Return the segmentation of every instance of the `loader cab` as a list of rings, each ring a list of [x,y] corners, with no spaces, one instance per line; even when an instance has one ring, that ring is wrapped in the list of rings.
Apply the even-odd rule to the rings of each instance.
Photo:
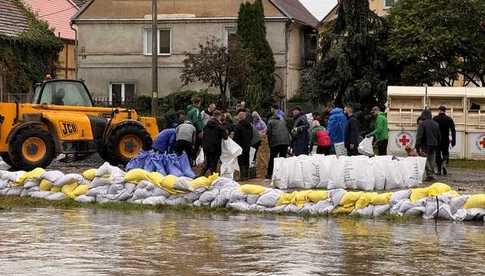
[[[45,81],[35,86],[34,91],[33,104],[45,104],[49,105],[72,106],[93,107],[93,101],[87,88],[82,81],[72,80],[66,80],[53,80]]]

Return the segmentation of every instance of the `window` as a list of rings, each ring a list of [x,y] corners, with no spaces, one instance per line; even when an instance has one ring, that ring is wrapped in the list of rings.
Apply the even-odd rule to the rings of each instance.
[[[395,3],[395,0],[384,0],[384,7],[385,9],[393,7]]]
[[[172,38],[171,29],[159,29],[158,32],[158,54],[161,55],[171,55],[172,42]],[[145,29],[144,32],[144,51],[145,55],[151,55],[152,53],[152,30],[150,29]]]
[[[64,105],[67,106],[84,106],[91,107],[92,105],[91,99],[88,93],[83,84],[78,82],[60,81],[54,81],[45,84],[42,90],[36,89],[36,94],[34,97],[34,102],[40,104]]]
[[[225,31],[224,46],[225,46],[230,49],[231,43],[237,36],[237,31],[236,27],[227,27]]]
[[[135,95],[135,84],[133,83],[111,83],[110,85],[109,102],[114,106],[116,106],[129,105],[134,103]]]

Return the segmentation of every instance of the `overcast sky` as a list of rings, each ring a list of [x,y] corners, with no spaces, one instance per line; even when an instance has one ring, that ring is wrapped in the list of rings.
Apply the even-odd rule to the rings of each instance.
[[[337,1],[338,0],[300,0],[309,10],[316,17],[320,20],[336,5]]]

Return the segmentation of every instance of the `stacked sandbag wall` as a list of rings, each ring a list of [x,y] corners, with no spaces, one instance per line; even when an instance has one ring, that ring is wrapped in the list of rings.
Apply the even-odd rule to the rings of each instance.
[[[178,205],[214,208],[229,208],[241,211],[271,212],[288,214],[321,215],[334,214],[357,215],[371,217],[377,217],[387,214],[402,216],[420,216],[426,219],[438,218],[456,221],[473,220],[485,220],[485,194],[473,195],[460,195],[445,184],[437,183],[425,188],[406,189],[394,192],[381,193],[357,191],[349,191],[339,188],[328,190],[308,190],[288,192],[278,189],[268,188],[257,185],[241,185],[233,180],[215,175],[194,179],[169,175],[165,176],[157,172],[150,172],[140,169],[134,169],[126,172],[105,162],[100,168],[88,170],[81,174],[65,174],[59,171],[46,171],[39,168],[29,172],[16,172],[0,171],[0,195],[41,198],[49,200],[61,200],[69,198],[82,203],[93,202],[99,203],[118,202],[152,205]]]

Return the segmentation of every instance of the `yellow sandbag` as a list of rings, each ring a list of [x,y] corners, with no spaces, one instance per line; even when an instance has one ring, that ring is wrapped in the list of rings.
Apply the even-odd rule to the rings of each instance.
[[[52,192],[56,193],[61,192],[62,188],[62,187],[57,186],[53,186],[50,190]]]
[[[91,181],[96,177],[96,173],[97,169],[87,169],[89,170],[85,170],[82,174],[83,177],[88,180]]]
[[[365,192],[346,192],[343,196],[341,200],[339,205],[342,206],[346,207],[355,206],[355,204],[364,193]]]
[[[76,187],[73,192],[74,197],[76,197],[87,194],[88,190],[89,190],[89,186],[87,185],[80,185]]]
[[[80,184],[76,183],[71,183],[73,184],[69,184],[62,186],[61,192],[65,194],[66,196],[74,199],[75,197],[74,192],[78,185]]]
[[[453,198],[458,197],[461,195],[457,192],[453,190],[447,193],[446,194]]]
[[[302,207],[304,204],[309,202],[308,196],[311,191],[309,190],[307,191],[302,191],[294,192],[294,195],[292,203],[298,207]]]
[[[53,185],[52,184],[52,183],[45,179],[43,179],[40,183],[39,187],[40,191],[50,191]]]
[[[245,185],[241,185],[240,188],[241,193],[251,195],[261,195],[265,192],[266,188],[262,186],[258,185],[247,184]]]
[[[467,201],[465,202],[464,207],[466,209],[476,208],[480,208],[485,209],[485,194],[476,194],[478,195],[473,195],[469,197]]]
[[[16,181],[20,184],[22,184],[28,179],[39,179],[45,172],[45,170],[41,168],[36,168],[33,170],[25,173],[21,176],[20,176],[18,181]]]
[[[195,190],[201,187],[208,187],[211,185],[211,181],[207,177],[203,176],[204,177],[199,177],[195,179],[190,182],[190,185],[193,190]]]
[[[125,182],[130,182],[135,183],[139,182],[143,180],[147,180],[151,182],[148,177],[149,172],[139,168],[137,168],[129,171],[125,174],[124,179]],[[158,176],[155,177],[158,178]]]
[[[211,184],[219,178],[219,174],[217,173],[215,173],[211,175],[208,177],[208,181],[209,180]]]
[[[170,177],[172,177],[166,181],[169,181],[173,176],[167,176],[165,177],[161,174],[157,172],[150,172],[152,173],[148,173],[145,175],[145,179],[152,183],[152,184],[160,186],[163,186],[163,184],[162,184],[165,178]],[[172,186],[173,188],[173,185]]]
[[[167,175],[169,176],[165,176],[160,183],[160,186],[168,190],[173,190],[176,182],[177,181],[177,177],[172,175]]]
[[[428,197],[428,189],[430,188],[414,188],[416,189],[411,189],[411,192],[410,199],[412,203],[416,203],[419,200]]]
[[[355,206],[355,208],[360,209],[368,207],[374,200],[378,195],[377,193],[365,193],[360,196],[360,198],[356,201]]]
[[[435,183],[428,187],[428,196],[438,196],[445,193],[449,192],[452,190],[451,187],[446,184],[442,183]]]
[[[294,195],[295,197],[294,193],[282,193],[278,199],[277,204],[278,206],[283,205],[287,205],[292,203],[293,201]]]
[[[339,207],[336,207],[338,208],[334,209],[333,213],[336,214],[349,214],[353,211],[354,207],[352,206],[348,207],[344,207],[343,206]]]
[[[327,200],[329,197],[328,191],[318,190],[313,190],[315,191],[310,191],[307,196],[309,201],[314,202],[312,203],[317,203],[320,201]]]
[[[385,193],[379,194],[373,198],[372,202],[370,203],[373,205],[385,205],[390,204],[390,201],[393,194],[392,192],[388,192],[390,193]]]

